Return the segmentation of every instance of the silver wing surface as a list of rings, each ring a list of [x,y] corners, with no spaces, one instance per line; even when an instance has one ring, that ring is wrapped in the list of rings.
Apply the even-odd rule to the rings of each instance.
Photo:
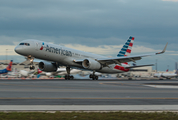
[[[104,59],[96,59],[96,61],[100,62],[102,64],[107,66],[108,65],[113,64],[116,63],[114,64],[119,64],[127,62],[134,62],[138,60],[141,60],[143,56],[144,57],[151,56],[161,54],[165,52],[167,47],[167,44],[169,43],[167,43],[164,48],[163,51],[156,53],[149,54],[137,55],[129,56],[119,57]]]
[[[141,60],[143,56],[144,57],[151,56],[161,54],[165,52],[167,47],[168,43],[167,43],[164,48],[163,51],[156,53],[149,54],[137,55],[130,56],[118,57],[110,58],[94,59],[97,61],[103,65],[103,66],[107,66],[111,64],[120,64],[121,66],[121,63],[130,62],[134,62],[138,60]],[[84,61],[82,60],[72,60],[76,63],[81,63]],[[149,64],[148,66],[150,66]]]
[[[138,60],[141,60],[143,56],[144,57],[151,56],[161,54],[165,52],[167,47],[168,43],[167,43],[164,48],[163,51],[156,53],[149,54],[137,55],[129,56],[119,57],[109,58],[95,59],[97,61],[102,64],[102,65],[107,66],[111,64],[119,64],[127,62],[134,62]],[[83,62],[83,60],[74,60],[74,62],[79,63]]]

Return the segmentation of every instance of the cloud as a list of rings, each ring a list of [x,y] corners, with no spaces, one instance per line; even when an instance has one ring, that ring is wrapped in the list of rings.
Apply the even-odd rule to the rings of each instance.
[[[96,41],[99,39],[100,44],[106,44],[110,43],[117,44],[114,40],[107,41],[106,38],[112,38],[127,39],[127,36],[132,35],[138,38],[143,37],[138,41],[144,40],[145,43],[151,43],[151,44],[164,42],[166,38],[170,38],[169,40],[173,42],[178,43],[177,31],[178,23],[176,13],[177,9],[178,11],[177,5],[171,4],[168,5],[161,1],[149,0],[150,1],[115,0],[108,1],[106,0],[100,0],[96,1],[92,0],[88,1],[78,0],[73,1],[69,0],[50,0],[52,1],[45,0],[33,1],[35,0],[28,1],[18,0],[14,2],[9,2],[9,0],[1,1],[0,8],[1,11],[5,11],[0,13],[0,35],[4,35],[12,38],[1,44],[10,44],[10,40],[13,41],[15,37],[23,37],[27,39],[30,36],[39,36],[48,37],[52,36],[59,39],[62,36],[70,37],[89,38],[96,39]],[[80,43],[84,43],[82,39],[77,42]],[[94,43],[89,43],[95,46],[96,42]],[[55,38],[55,42],[59,41]],[[103,39],[101,43],[101,39]],[[73,42],[72,40],[69,42]],[[21,39],[17,40],[20,41]]]
[[[163,1],[167,1],[174,2],[178,2],[178,0],[161,0]]]
[[[19,54],[15,53],[14,48],[17,46],[13,45],[0,45],[1,50],[0,53],[1,57],[3,55],[17,55]]]

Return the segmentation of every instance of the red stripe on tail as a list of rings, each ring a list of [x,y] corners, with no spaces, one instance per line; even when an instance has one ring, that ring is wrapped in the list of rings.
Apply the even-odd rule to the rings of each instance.
[[[128,45],[132,47],[133,45],[133,43],[131,43]]]
[[[126,52],[128,53],[131,53],[131,50],[129,49],[128,48]]]

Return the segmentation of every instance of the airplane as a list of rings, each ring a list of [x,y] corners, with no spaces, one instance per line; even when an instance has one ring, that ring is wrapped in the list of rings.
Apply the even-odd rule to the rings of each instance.
[[[14,48],[15,52],[21,55],[25,56],[29,59],[31,64],[30,69],[34,69],[33,61],[35,57],[44,61],[39,62],[38,66],[40,70],[47,72],[56,72],[58,67],[61,66],[66,66],[66,70],[68,75],[65,76],[65,79],[71,79],[72,77],[70,74],[70,68],[74,68],[93,71],[93,74],[90,74],[90,76],[88,76],[94,80],[98,80],[98,76],[95,75],[95,72],[105,73],[112,74],[118,73],[127,72],[132,68],[147,66],[153,66],[151,65],[139,65],[129,66],[127,62],[132,62],[136,63],[136,61],[142,59],[142,57],[144,57],[161,54],[165,52],[168,43],[166,44],[164,48],[161,52],[149,54],[137,55],[127,56],[129,55],[126,55],[131,53],[130,47],[134,46],[133,45],[134,37],[130,36],[121,50],[117,56],[118,57],[108,58],[108,57],[95,54],[65,47],[60,45],[57,45],[37,40],[31,39],[26,40],[19,42],[21,43]]]
[[[175,73],[167,73],[168,71],[167,69],[166,72],[162,73],[155,73],[154,76],[155,77],[159,78],[161,81],[163,78],[170,79],[174,77],[177,77],[178,75],[178,71],[177,69]]]
[[[11,72],[13,61],[12,59],[9,64],[5,69],[1,70],[0,69],[0,74],[7,74],[10,70]]]
[[[34,72],[36,71],[32,70],[20,70],[19,73],[18,77],[26,77],[24,78],[28,77],[33,78],[35,77]]]
[[[37,73],[43,75],[50,76],[54,75],[52,76],[57,75],[67,75],[66,68],[58,68],[56,72],[48,72],[40,71],[42,70],[38,69]],[[76,74],[82,71],[78,69],[71,69],[70,72],[70,74]],[[74,77],[71,77],[71,79],[74,79]]]

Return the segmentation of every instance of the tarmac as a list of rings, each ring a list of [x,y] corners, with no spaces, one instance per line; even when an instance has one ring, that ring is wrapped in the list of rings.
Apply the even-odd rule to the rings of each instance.
[[[44,110],[49,111],[53,110],[58,111],[111,111],[121,111],[119,110],[128,111],[140,111],[144,110],[149,111],[178,111],[178,97],[177,93],[178,87],[178,80],[174,79],[168,80],[144,79],[133,80],[119,79],[109,79],[91,80],[87,79],[83,80],[82,79],[78,80],[51,79],[50,79],[0,79],[0,111],[42,111]]]

